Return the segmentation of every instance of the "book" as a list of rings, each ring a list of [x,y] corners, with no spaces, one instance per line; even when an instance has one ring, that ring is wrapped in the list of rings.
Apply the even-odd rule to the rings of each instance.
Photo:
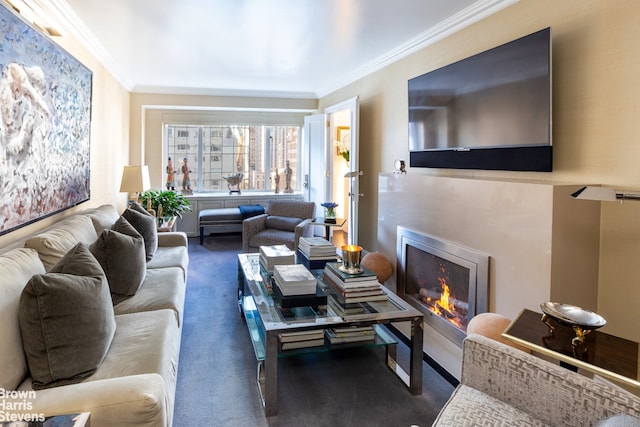
[[[379,283],[376,276],[368,277],[367,280],[364,280],[352,282],[345,282],[337,275],[330,269],[325,266],[323,273],[323,277],[327,278],[333,282],[336,285],[343,289],[369,288],[370,287],[379,285]],[[329,264],[327,262],[327,267]]]
[[[359,314],[363,314],[365,311],[364,307],[359,303],[342,304],[333,297],[328,297],[327,302],[327,306],[329,310],[337,316],[341,317]]]
[[[287,350],[305,348],[321,346],[324,346],[325,342],[324,336],[323,338],[321,338],[306,340],[287,342],[281,343],[281,350]]]
[[[285,245],[273,245],[271,246],[261,246],[260,248],[259,261],[261,266],[268,272],[272,272],[275,265],[287,265],[295,263],[295,252],[290,249]]]
[[[280,342],[286,342],[301,341],[306,340],[324,338],[324,330],[312,330],[310,331],[286,332],[280,333],[279,336]]]
[[[376,332],[374,326],[351,326],[347,327],[331,328],[330,331],[337,336],[341,337],[345,336],[362,335],[375,335]]]
[[[278,265],[274,266],[274,277],[276,285],[284,296],[295,295],[316,294],[317,279],[304,265],[298,264],[292,264],[290,265]]]
[[[298,262],[306,267],[311,270],[323,270],[327,262],[336,262],[336,256],[324,258],[310,258],[303,253],[298,249],[296,256]]]
[[[343,282],[347,283],[365,281],[369,281],[373,279],[377,280],[377,276],[372,271],[367,268],[363,266],[359,267],[362,269],[362,273],[357,274],[353,274],[347,273],[341,270],[340,267],[342,264],[338,262],[331,263],[327,263],[325,267],[335,275]]]
[[[375,330],[372,326],[370,329],[366,330],[347,332],[338,332],[334,329],[326,329],[325,334],[331,344],[339,344],[357,342],[371,341],[375,340],[376,332],[375,334]]]
[[[322,283],[326,285],[332,291],[344,297],[368,296],[375,295],[380,295],[384,293],[380,284],[377,282],[366,287],[348,288],[344,288],[337,284],[329,277],[325,275],[322,278]]]
[[[298,244],[298,249],[310,259],[336,258],[336,247],[330,242],[324,238],[320,237],[301,237]]]
[[[285,309],[296,307],[303,307],[307,306],[312,307],[322,306],[327,304],[327,297],[325,292],[318,286],[316,286],[316,292],[312,294],[292,295],[283,295],[279,287],[275,286],[273,289],[273,297],[276,302],[276,304]]]

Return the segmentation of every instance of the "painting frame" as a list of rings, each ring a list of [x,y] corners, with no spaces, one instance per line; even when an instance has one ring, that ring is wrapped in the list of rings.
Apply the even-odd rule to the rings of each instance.
[[[351,135],[349,126],[337,126],[336,131],[336,140],[338,143],[336,148],[337,150],[336,154],[340,156],[345,149],[348,151],[350,148],[350,137]],[[348,145],[345,146],[346,142]]]
[[[4,4],[0,2],[0,26],[4,29],[0,41],[0,236],[5,234],[90,200],[90,149],[93,72],[44,33],[29,24]]]

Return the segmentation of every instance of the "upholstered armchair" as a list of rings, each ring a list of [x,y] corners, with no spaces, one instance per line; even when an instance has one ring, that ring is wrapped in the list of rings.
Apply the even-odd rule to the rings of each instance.
[[[284,244],[295,252],[300,236],[313,236],[313,227],[311,223],[315,210],[315,203],[291,200],[270,200],[264,214],[244,219],[242,236],[243,252],[257,252],[262,245],[277,245]]]

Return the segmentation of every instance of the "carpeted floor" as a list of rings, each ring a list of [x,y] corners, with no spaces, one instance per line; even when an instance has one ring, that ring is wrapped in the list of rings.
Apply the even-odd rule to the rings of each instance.
[[[362,348],[310,354],[279,359],[278,376],[278,415],[266,419],[261,405],[256,383],[256,361],[245,324],[237,309],[237,255],[241,250],[240,235],[206,236],[204,246],[198,245],[198,238],[190,239],[190,262],[187,284],[186,303],[175,407],[174,427],[207,426],[325,426],[329,427],[358,426],[429,426],[453,390],[452,386],[426,364],[423,364],[423,395],[413,397],[405,387],[384,365],[384,348]],[[399,354],[404,346],[399,344]]]

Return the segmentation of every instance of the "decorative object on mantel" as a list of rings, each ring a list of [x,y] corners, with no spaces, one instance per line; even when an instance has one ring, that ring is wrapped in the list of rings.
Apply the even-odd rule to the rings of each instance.
[[[347,163],[350,159],[350,128],[347,126],[337,126],[337,138],[335,142],[336,146],[336,154],[343,157]]]
[[[395,160],[394,165],[394,173],[399,174],[406,174],[406,165],[404,160]]]
[[[562,325],[571,327],[574,331],[576,336],[571,343],[574,347],[584,342],[585,337],[588,333],[605,325],[606,321],[604,318],[596,313],[576,306],[551,302],[547,302],[540,305],[543,315],[541,320],[548,326],[550,335],[553,335],[555,326],[549,322],[551,318]]]
[[[325,208],[324,209],[324,214],[325,222],[331,223],[332,221],[331,220],[335,221],[336,219],[336,213],[335,208],[340,205],[334,202],[325,202],[320,205]]]
[[[617,191],[610,187],[585,186],[570,195],[574,198],[584,200],[606,201],[627,200],[640,200],[640,192]]]
[[[0,2],[0,21],[2,25],[2,36],[0,40],[0,91],[2,95],[0,119],[0,175],[2,179],[0,235],[4,234],[89,200],[91,177],[90,169],[92,72],[49,38],[29,25],[8,8],[4,2]]]

